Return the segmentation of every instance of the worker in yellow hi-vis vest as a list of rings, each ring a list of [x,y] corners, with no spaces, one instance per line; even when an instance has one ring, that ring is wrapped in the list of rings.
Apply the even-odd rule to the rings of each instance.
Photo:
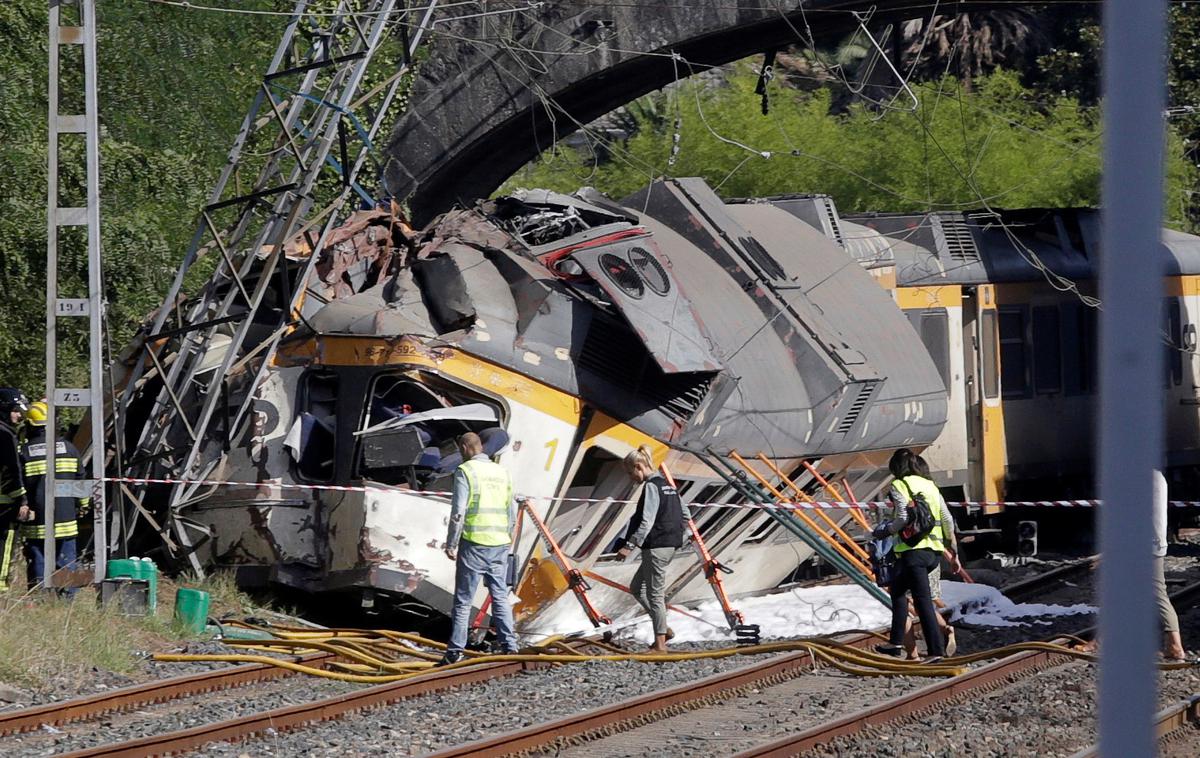
[[[483,443],[477,434],[468,431],[457,440],[464,462],[455,470],[452,489],[451,512],[445,550],[447,557],[456,562],[455,593],[451,616],[452,630],[446,652],[439,666],[462,661],[467,640],[472,600],[481,577],[491,597],[491,613],[503,653],[515,653],[518,649],[507,582],[507,573],[512,531],[515,523],[517,503],[514,498],[511,478],[504,468],[491,460],[483,451]]]
[[[945,655],[945,641],[940,630],[929,582],[929,574],[939,564],[948,545],[953,545],[953,526],[942,524],[942,497],[936,485],[927,476],[928,470],[913,451],[901,448],[895,452],[889,462],[889,469],[894,478],[888,497],[894,505],[893,518],[876,527],[872,535],[877,539],[895,538],[893,551],[897,557],[898,569],[896,576],[888,588],[892,605],[892,622],[889,644],[874,646],[877,652],[898,656],[903,653],[903,642],[908,615],[907,593],[912,593],[930,658],[939,658]],[[952,569],[958,569],[958,556],[954,552]]]

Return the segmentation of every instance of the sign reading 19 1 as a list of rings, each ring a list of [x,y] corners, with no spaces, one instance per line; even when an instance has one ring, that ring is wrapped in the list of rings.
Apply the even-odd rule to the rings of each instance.
[[[72,316],[88,316],[90,312],[89,299],[56,299],[56,315],[69,317]]]

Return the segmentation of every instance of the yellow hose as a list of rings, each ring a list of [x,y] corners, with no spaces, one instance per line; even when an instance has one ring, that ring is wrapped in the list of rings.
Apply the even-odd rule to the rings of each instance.
[[[664,653],[630,653],[592,639],[569,639],[563,636],[553,636],[516,654],[491,655],[468,650],[465,659],[441,668],[453,670],[495,662],[531,662],[567,664],[590,660],[659,663],[805,651],[817,660],[854,676],[900,676],[947,677],[963,674],[972,663],[1030,651],[1046,652],[1094,662],[1098,656],[1056,642],[1034,641],[1014,644],[976,653],[942,659],[936,662],[907,661],[849,645],[836,635],[699,651]],[[334,629],[323,631],[284,627],[263,627],[245,622],[228,622],[232,625],[268,631],[279,638],[270,640],[240,640],[230,646],[254,652],[212,655],[155,654],[155,661],[188,661],[262,663],[314,676],[348,682],[374,684],[396,682],[427,674],[439,658],[445,644],[418,635],[384,630]],[[306,665],[293,660],[266,656],[263,652],[278,652],[288,655],[314,651],[330,653],[342,660],[329,661],[327,669]],[[1194,663],[1160,663],[1160,670],[1176,670],[1196,666]],[[593,654],[576,649],[573,644],[593,645],[608,652]]]

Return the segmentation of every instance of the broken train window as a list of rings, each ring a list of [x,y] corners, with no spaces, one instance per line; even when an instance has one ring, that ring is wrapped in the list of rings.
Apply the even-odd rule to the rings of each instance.
[[[502,410],[498,403],[468,389],[417,371],[381,373],[372,381],[365,400],[358,438],[355,475],[360,478],[417,489],[450,490],[450,475],[463,462],[457,446],[457,437],[468,431],[479,433],[486,454],[492,458],[508,445],[509,437],[503,426]]]
[[[303,480],[327,482],[333,480],[337,450],[336,439],[336,418],[339,381],[337,374],[326,372],[309,372],[302,377],[297,418],[284,444],[292,455],[298,477]]]

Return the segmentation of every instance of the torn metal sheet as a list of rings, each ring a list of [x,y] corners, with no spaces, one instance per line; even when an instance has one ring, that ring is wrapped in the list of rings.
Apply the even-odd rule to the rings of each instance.
[[[637,237],[617,243],[575,251],[571,255],[604,291],[630,324],[665,373],[696,372],[714,372],[720,370],[721,363],[709,338],[698,322],[690,301],[681,291],[677,282],[656,254],[653,242],[646,237]]]

